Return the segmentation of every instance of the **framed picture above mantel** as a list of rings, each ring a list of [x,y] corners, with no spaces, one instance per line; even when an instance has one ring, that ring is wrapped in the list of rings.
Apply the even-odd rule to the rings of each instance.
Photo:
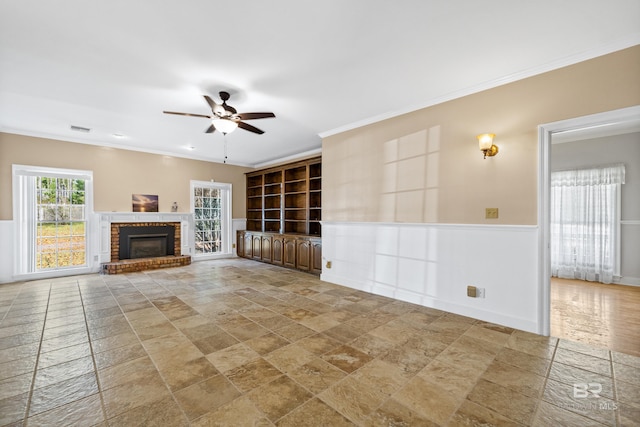
[[[158,195],[132,194],[132,212],[158,212]]]

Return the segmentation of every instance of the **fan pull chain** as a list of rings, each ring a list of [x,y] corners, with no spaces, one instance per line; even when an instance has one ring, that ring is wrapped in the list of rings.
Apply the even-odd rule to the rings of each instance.
[[[224,140],[224,159],[223,163],[225,163],[226,165],[227,157],[227,140],[226,133],[223,134]]]

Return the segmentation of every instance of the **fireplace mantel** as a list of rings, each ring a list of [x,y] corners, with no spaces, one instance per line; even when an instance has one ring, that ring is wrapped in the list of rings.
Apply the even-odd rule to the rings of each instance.
[[[194,251],[194,239],[192,231],[194,224],[194,218],[192,213],[153,213],[131,212],[96,212],[99,218],[100,236],[99,249],[99,263],[111,262],[111,223],[164,223],[180,223],[180,247],[182,255],[192,255]]]

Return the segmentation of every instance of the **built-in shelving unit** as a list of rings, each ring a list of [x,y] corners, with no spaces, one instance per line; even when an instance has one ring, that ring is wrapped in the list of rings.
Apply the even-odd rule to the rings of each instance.
[[[247,177],[247,203],[246,207],[247,211],[247,229],[252,230],[260,230],[262,226],[263,204],[263,175],[255,175],[257,176]]]
[[[239,256],[319,274],[321,270],[321,204],[322,170],[321,157],[315,158],[252,172],[246,174],[247,192],[247,229],[238,233],[238,243],[237,252]]]
[[[314,158],[309,160],[249,173],[247,175],[247,230],[265,232],[321,236],[321,197],[322,177],[321,158]]]

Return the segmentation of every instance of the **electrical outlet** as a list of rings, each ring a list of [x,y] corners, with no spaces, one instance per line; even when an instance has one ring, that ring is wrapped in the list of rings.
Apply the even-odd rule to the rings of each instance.
[[[234,248],[236,248],[236,244],[234,243],[232,244],[232,248],[236,249]]]
[[[486,208],[485,211],[485,218],[488,219],[497,219],[499,216],[499,212],[498,208]]]
[[[476,288],[476,297],[479,298],[485,298],[485,288]]]

